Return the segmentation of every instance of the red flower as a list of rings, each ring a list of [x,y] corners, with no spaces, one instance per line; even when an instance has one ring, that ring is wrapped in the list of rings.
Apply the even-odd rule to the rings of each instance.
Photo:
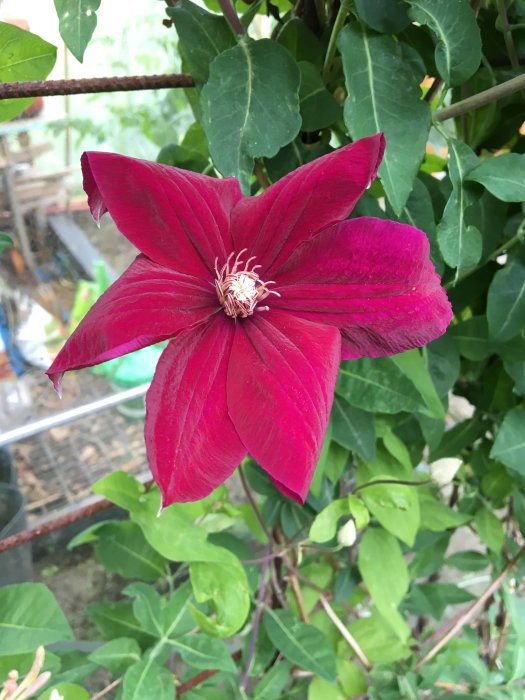
[[[90,310],[47,372],[58,391],[63,372],[100,363],[156,342],[171,339],[160,360],[146,402],[145,438],[151,470],[162,491],[162,504],[203,498],[230,476],[247,452],[265,469],[282,492],[303,503],[318,459],[329,418],[340,360],[397,353],[426,343],[445,332],[452,311],[429,258],[429,247],[425,233],[403,224],[372,218],[345,219],[375,176],[385,147],[382,134],[363,139],[297,169],[258,196],[243,198],[235,178],[217,179],[149,162],[106,153],[86,153],[81,160],[91,213],[97,221],[107,211],[141,254]]]

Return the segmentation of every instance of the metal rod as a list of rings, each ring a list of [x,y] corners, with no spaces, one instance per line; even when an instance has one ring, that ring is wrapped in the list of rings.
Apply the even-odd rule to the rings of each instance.
[[[0,432],[0,447],[15,442],[20,441],[53,428],[72,422],[78,419],[104,410],[118,405],[125,402],[145,395],[149,387],[149,383],[146,383],[95,401],[33,422],[4,432]]]
[[[187,88],[196,86],[193,77],[189,74],[178,74],[110,77],[37,81],[6,82],[0,84],[0,99],[24,98],[31,97],[64,95],[143,90],[169,88]]]

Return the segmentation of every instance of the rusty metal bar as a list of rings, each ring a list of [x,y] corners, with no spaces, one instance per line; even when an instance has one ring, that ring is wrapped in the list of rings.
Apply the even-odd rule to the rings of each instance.
[[[196,86],[193,77],[189,74],[182,73],[180,74],[129,76],[119,76],[95,78],[10,82],[0,83],[0,99],[27,98],[31,97],[99,93],[106,92],[132,91],[169,88],[187,88]]]

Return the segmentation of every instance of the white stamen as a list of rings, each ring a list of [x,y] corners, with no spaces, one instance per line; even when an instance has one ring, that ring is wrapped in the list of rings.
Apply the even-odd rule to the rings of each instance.
[[[245,318],[253,314],[255,310],[264,311],[268,310],[269,306],[257,306],[259,302],[272,294],[279,296],[278,292],[268,289],[268,285],[275,283],[273,281],[263,282],[256,271],[261,265],[253,265],[250,269],[250,264],[255,260],[255,256],[249,257],[244,263],[241,258],[246,249],[242,249],[237,255],[231,253],[219,271],[217,259],[215,263],[216,280],[215,285],[219,300],[226,314],[233,318]]]

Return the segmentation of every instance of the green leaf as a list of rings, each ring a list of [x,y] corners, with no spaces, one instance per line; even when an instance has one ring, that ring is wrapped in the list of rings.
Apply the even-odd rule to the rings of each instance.
[[[525,254],[522,250],[518,255],[510,255],[508,260],[504,267],[495,274],[489,288],[487,302],[487,311],[488,329],[490,338],[499,342],[504,342],[511,339],[520,333],[525,325]]]
[[[410,19],[407,13],[407,8],[401,0],[375,0],[371,3],[370,0],[356,0],[356,9],[359,16],[368,26],[378,32],[389,34],[395,34],[401,31],[410,23]]]
[[[295,58],[297,62],[303,61],[307,61],[314,64],[319,68],[323,67],[324,52],[321,43],[302,18],[298,17],[293,17],[287,21],[279,32],[277,39],[278,42],[288,49],[291,55]]]
[[[520,396],[525,396],[525,362],[505,361],[503,363],[505,370],[514,382],[514,392]]]
[[[318,68],[310,62],[302,61],[298,63],[301,74],[301,80],[299,92],[300,108],[302,123],[302,131],[317,131],[327,127],[340,120],[343,112],[341,106],[326,88]]]
[[[210,13],[189,0],[181,0],[174,6],[166,8],[166,12],[173,21],[179,38],[180,46],[188,67],[197,85],[203,85],[208,78],[210,63],[220,54],[235,45],[235,38],[225,18],[219,15]]]
[[[126,587],[123,591],[124,594],[135,599],[133,603],[133,613],[144,631],[152,636],[161,638],[164,633],[164,619],[162,603],[160,596],[153,587],[140,582],[137,582]]]
[[[153,637],[145,633],[135,616],[131,604],[125,603],[95,602],[88,605],[88,614],[98,628],[101,632],[104,638],[109,640],[120,637],[131,637],[137,641],[143,649],[151,645],[154,641]]]
[[[33,80],[43,80],[49,75],[56,61],[57,48],[42,39],[38,36],[7,23],[0,22],[0,82],[13,82]],[[9,120],[25,110],[33,102],[35,98],[25,98],[21,99],[4,99],[0,101],[0,121]]]
[[[97,24],[97,17],[96,12],[100,6],[101,0],[54,0],[56,10],[59,20],[59,32],[66,45],[74,56],[82,63],[84,53],[91,39]]]
[[[499,553],[503,547],[505,536],[502,524],[498,517],[486,508],[482,508],[475,513],[474,520],[479,537],[486,546],[494,552]]]
[[[496,157],[488,158],[468,174],[468,179],[480,183],[492,194],[499,199],[506,202],[525,202],[525,154],[507,153]]]
[[[139,481],[129,474],[121,471],[117,471],[110,474],[97,481],[91,488],[94,493],[102,496],[121,508],[131,511],[138,503],[140,498],[145,492],[145,487]]]
[[[2,233],[0,233],[0,253],[9,248],[13,245],[13,241],[11,237],[6,234]]]
[[[450,528],[457,528],[465,524],[471,520],[473,516],[466,514],[457,512],[440,501],[429,488],[418,488],[418,493],[420,504],[421,521],[420,526],[420,530],[428,530],[432,532],[442,532]]]
[[[149,657],[128,668],[123,678],[121,700],[172,700],[175,696],[175,688],[172,674],[165,668],[159,665],[150,657]]]
[[[121,637],[110,641],[97,649],[88,656],[89,660],[111,671],[113,674],[120,675],[133,663],[140,661],[141,657],[141,650],[136,640],[131,638]]]
[[[473,418],[457,424],[452,428],[444,433],[443,438],[439,446],[431,452],[428,459],[429,463],[436,461],[444,457],[457,457],[465,447],[472,445],[477,438],[484,434],[488,427],[488,423],[481,421],[476,415]]]
[[[84,688],[77,684],[63,682],[65,683],[59,683],[48,688],[45,692],[38,696],[38,700],[52,700],[52,695],[54,691],[65,700],[90,700],[90,693]]]
[[[468,174],[479,162],[472,150],[463,142],[456,139],[449,139],[448,143],[450,152],[449,173],[453,188],[437,230],[438,243],[445,262],[451,267],[456,269],[456,279],[466,271],[478,263],[482,253],[482,239],[481,234],[475,226],[466,223],[465,212],[475,199],[474,195],[463,182]]]
[[[234,176],[240,181],[242,190],[248,192],[254,157],[274,157],[281,147],[291,142],[300,130],[301,124],[298,93],[300,82],[300,73],[296,63],[284,47],[269,39],[254,41],[243,38],[238,45],[224,52],[214,59],[210,67],[210,77],[201,94],[203,125],[208,139],[210,153],[216,166],[224,176]]]
[[[406,598],[404,606],[410,613],[420,616],[430,615],[437,620],[441,620],[446,608],[450,605],[454,605],[468,603],[475,599],[473,595],[467,591],[453,584],[447,583],[431,583],[427,584],[417,584],[412,587],[410,593]]]
[[[407,643],[402,641],[383,617],[374,611],[371,615],[351,622],[348,629],[370,661],[374,663],[391,663],[409,657],[411,652]],[[397,700],[397,694],[394,699]]]
[[[335,395],[331,416],[332,428],[332,439],[349,450],[354,451],[365,460],[374,460],[376,453],[376,439],[374,418],[372,414],[349,404],[343,396]]]
[[[427,413],[432,417],[442,419],[445,417],[445,410],[442,403],[439,398],[430,374],[422,354],[419,350],[413,349],[397,355],[393,356],[392,360],[412,382],[423,398],[427,407]]]
[[[44,585],[40,583],[23,583],[14,585],[5,586],[0,588],[0,655],[17,654],[32,652],[40,645],[46,645],[59,641],[73,639],[73,634],[70,626],[51,591]]]
[[[341,498],[333,501],[326,506],[315,518],[310,528],[309,537],[313,542],[326,542],[332,539],[336,535],[338,522],[342,517],[350,515],[350,508],[347,498]]]
[[[460,570],[469,572],[485,570],[489,564],[487,556],[480,552],[471,550],[467,550],[454,553],[446,559],[446,565]]]
[[[430,244],[430,257],[440,275],[444,269],[443,261],[436,237],[436,227],[434,210],[430,193],[424,183],[417,177],[413,183],[413,188],[399,217],[400,222],[406,223],[422,230],[426,233]]]
[[[460,371],[460,359],[457,345],[448,332],[425,347],[424,353],[426,357],[427,366],[437,393],[439,397],[445,397],[458,379]]]
[[[412,188],[420,164],[423,158],[430,125],[430,109],[428,104],[421,100],[420,89],[411,67],[405,61],[399,43],[389,36],[370,33],[365,27],[354,24],[343,27],[338,39],[338,47],[341,53],[347,88],[349,95],[345,103],[344,114],[346,125],[353,139],[381,132],[385,134],[387,148],[379,172],[382,183],[392,207],[397,215],[401,214]]]
[[[347,361],[342,363],[337,386],[337,393],[344,397],[349,403],[366,411],[374,412],[395,413],[402,411],[419,411],[425,409],[425,405],[420,394],[415,388],[413,384],[390,358],[363,359]]]
[[[336,669],[335,656],[329,641],[321,631],[312,625],[300,622],[291,612],[284,610],[274,610],[266,608],[264,618],[264,627],[272,643],[290,662],[323,678],[330,682],[335,682],[336,676]]]
[[[510,411],[506,414],[502,424],[498,431],[495,441],[490,453],[490,457],[503,463],[505,466],[523,476],[525,476],[525,411],[515,408]]]
[[[189,665],[195,668],[202,669],[211,669],[224,671],[230,673],[234,673],[236,669],[235,665],[225,644],[219,640],[202,635],[185,636],[170,640],[171,647],[179,653],[184,661]]]
[[[282,692],[287,684],[290,677],[291,665],[284,660],[279,663],[271,667],[269,671],[265,673],[260,681],[255,687],[252,694],[252,700],[279,700],[283,697]]]
[[[412,20],[421,24],[429,26],[433,33],[436,41],[435,60],[439,73],[448,86],[460,85],[475,73],[481,61],[481,38],[474,11],[470,6],[468,0],[456,0],[452,3],[448,0],[406,0],[410,5],[409,14]]]
[[[137,578],[149,582],[154,582],[166,574],[165,561],[147,542],[140,527],[136,523],[129,521],[103,523],[100,528],[95,531],[98,536],[98,541],[95,547],[96,557],[107,570],[116,573],[125,578]]]
[[[385,529],[410,546],[414,544],[416,535],[420,524],[420,511],[417,491],[418,487],[390,483],[367,486],[360,491],[360,495],[367,507]],[[374,476],[371,482],[384,479],[393,479],[390,474]]]
[[[493,351],[493,346],[488,337],[488,329],[487,318],[484,316],[474,316],[450,328],[450,334],[455,340],[459,349],[460,354],[470,360],[479,361],[486,359]]]
[[[410,630],[398,611],[397,607],[408,591],[409,583],[409,577],[408,568],[397,539],[392,535],[381,528],[368,528],[364,534],[359,547],[358,556],[358,567],[364,582],[380,614],[388,621],[397,637],[404,642],[410,637]]]

